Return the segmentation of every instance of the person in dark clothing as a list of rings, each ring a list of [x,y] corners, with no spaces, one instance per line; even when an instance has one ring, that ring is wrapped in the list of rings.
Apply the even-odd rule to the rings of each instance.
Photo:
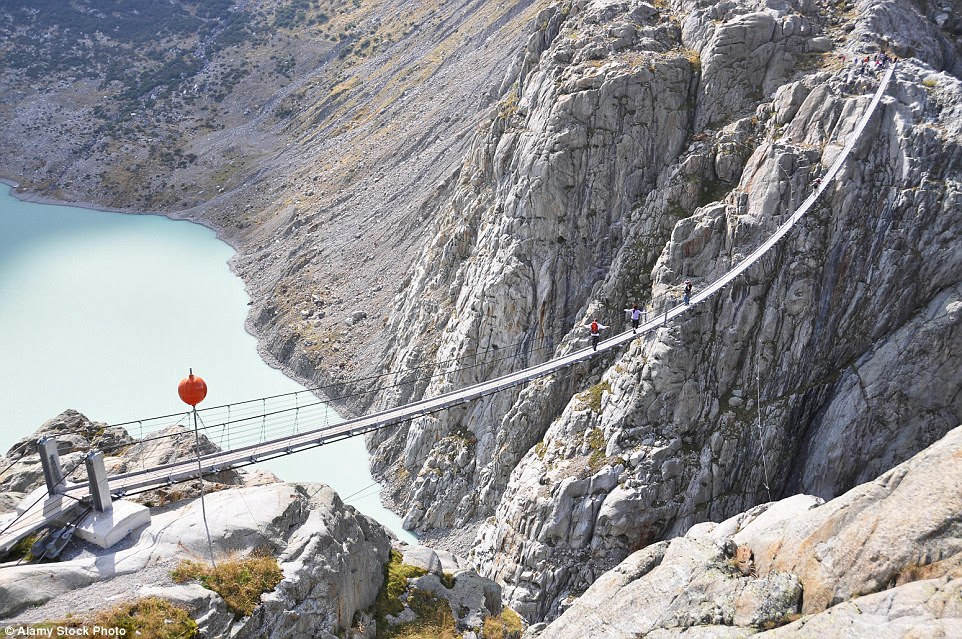
[[[692,290],[692,283],[689,279],[685,281],[684,296],[684,302],[687,306],[690,302]]]

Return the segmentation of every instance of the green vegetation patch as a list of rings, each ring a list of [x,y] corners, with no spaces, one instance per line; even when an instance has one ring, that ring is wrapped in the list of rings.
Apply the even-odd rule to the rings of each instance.
[[[173,580],[177,583],[184,583],[190,581],[198,581],[205,587],[218,593],[233,612],[243,616],[249,616],[260,601],[261,595],[274,589],[284,576],[275,558],[262,555],[253,555],[244,559],[236,559],[220,562],[214,567],[189,560],[182,561],[172,573]]]
[[[291,2],[277,5],[275,9],[274,20],[274,26],[279,28],[292,29],[298,26],[320,24],[325,24],[331,20],[328,14],[320,10],[320,2],[316,0],[292,0]]]
[[[498,118],[505,119],[509,118],[517,113],[519,109],[519,98],[516,87],[512,87],[509,94],[499,102],[498,109]]]
[[[604,392],[611,392],[611,384],[607,381],[603,381],[592,386],[577,396],[578,399],[596,413],[601,414],[601,399]]]
[[[389,562],[385,565],[385,580],[375,602],[375,616],[378,622],[379,633],[386,623],[384,619],[386,615],[396,615],[403,611],[404,606],[399,597],[407,590],[407,579],[423,576],[427,572],[420,568],[403,563],[401,553],[391,549]]]
[[[522,636],[524,629],[520,616],[516,612],[509,608],[504,608],[499,616],[487,617],[484,621],[482,628],[482,635],[483,639],[518,639]]]
[[[0,40],[7,44],[0,53],[0,60],[4,67],[21,73],[28,79],[49,81],[63,75],[99,80],[101,89],[114,88],[121,103],[118,112],[125,114],[153,104],[158,99],[197,85],[195,78],[218,53],[227,48],[264,39],[263,28],[258,29],[254,15],[235,5],[233,0],[222,0],[153,2],[149,0],[11,0],[0,4]],[[221,74],[217,88],[226,94],[249,70],[240,64]],[[129,119],[118,115],[115,125]]]
[[[603,432],[600,428],[594,428],[588,435],[588,443],[590,450],[588,465],[592,472],[599,470],[603,465],[606,459],[605,450],[606,444]]]
[[[436,597],[426,592],[415,590],[409,594],[408,604],[417,616],[415,620],[401,624],[389,629],[385,628],[382,635],[382,625],[378,623],[378,639],[445,639],[458,639],[462,636],[457,631],[453,614],[447,601]]]
[[[135,636],[144,639],[161,639],[190,638],[198,635],[197,623],[190,617],[186,610],[177,607],[165,600],[157,597],[148,597],[132,602],[118,605],[96,616],[93,625],[108,628],[125,629],[124,636],[131,637]]]
[[[469,447],[474,447],[477,443],[477,436],[471,431],[462,425],[459,425],[452,430],[450,437],[459,440]]]
[[[197,624],[184,609],[175,606],[166,600],[156,597],[147,597],[133,601],[121,603],[109,609],[81,617],[70,617],[66,619],[22,626],[10,626],[12,635],[21,629],[23,635],[41,636],[38,631],[50,632],[52,636],[93,636],[99,628],[117,633],[113,636],[135,637],[139,639],[190,639],[198,636]]]
[[[437,598],[429,593],[417,590],[408,591],[408,580],[428,574],[424,569],[402,563],[402,554],[392,549],[388,562],[385,567],[385,579],[374,605],[374,615],[376,619],[377,639],[455,639],[461,636],[456,631],[455,621],[449,605],[445,600]],[[389,627],[386,616],[399,614],[405,609],[400,597],[408,592],[407,604],[417,616],[415,620]],[[454,580],[452,576],[446,575],[441,578],[446,587],[452,587]]]
[[[588,434],[588,442],[589,446],[593,452],[604,452],[606,444],[603,432],[600,428],[595,428]]]
[[[713,180],[702,183],[697,205],[699,207],[721,200],[731,191],[732,187],[721,180]]]
[[[547,444],[543,441],[537,443],[535,447],[535,452],[539,459],[543,460],[547,451]]]
[[[372,610],[376,620],[376,639],[458,639],[462,636],[457,631],[455,618],[448,602],[425,591],[409,588],[408,580],[428,574],[425,570],[404,563],[400,552],[392,550],[384,571],[384,581]],[[502,614],[485,620],[482,633],[485,638],[519,639],[524,629],[519,615],[506,608]],[[399,615],[405,609],[405,603],[416,616],[414,620],[390,626],[386,617]],[[454,586],[455,578],[449,574],[445,574],[440,578],[445,587],[450,589]]]
[[[799,612],[789,613],[776,620],[769,620],[762,623],[761,628],[764,630],[769,630],[793,623],[804,616]]]
[[[36,542],[39,537],[39,533],[35,533],[25,537],[12,546],[6,555],[6,561],[12,561],[21,560],[26,561],[30,561],[34,559],[31,550],[32,545]]]

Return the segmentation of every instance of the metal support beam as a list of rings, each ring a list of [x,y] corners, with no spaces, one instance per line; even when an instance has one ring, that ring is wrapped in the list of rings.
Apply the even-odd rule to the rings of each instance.
[[[94,450],[89,452],[85,458],[85,462],[92,501],[94,509],[99,512],[106,512],[112,510],[112,501],[109,489],[109,483],[104,463],[103,452]]]
[[[53,495],[61,492],[65,489],[63,472],[57,448],[57,441],[54,437],[48,436],[43,436],[37,443],[38,450],[40,457],[45,481],[47,488],[48,494]]]

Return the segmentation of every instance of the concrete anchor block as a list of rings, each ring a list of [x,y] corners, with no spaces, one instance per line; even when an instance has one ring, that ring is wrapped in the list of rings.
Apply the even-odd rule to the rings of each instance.
[[[93,510],[78,524],[75,532],[76,536],[102,548],[109,548],[119,542],[136,529],[150,523],[150,512],[147,507],[126,500],[118,500],[113,503],[113,509],[103,512]]]

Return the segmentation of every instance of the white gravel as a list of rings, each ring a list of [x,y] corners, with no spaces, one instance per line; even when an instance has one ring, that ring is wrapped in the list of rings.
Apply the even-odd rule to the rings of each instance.
[[[137,599],[142,586],[166,586],[174,584],[170,575],[176,564],[175,560],[148,565],[143,570],[94,583],[88,586],[67,592],[41,605],[28,609],[13,617],[1,621],[0,625],[6,625],[63,619],[69,615],[76,616],[107,608],[123,601]]]

